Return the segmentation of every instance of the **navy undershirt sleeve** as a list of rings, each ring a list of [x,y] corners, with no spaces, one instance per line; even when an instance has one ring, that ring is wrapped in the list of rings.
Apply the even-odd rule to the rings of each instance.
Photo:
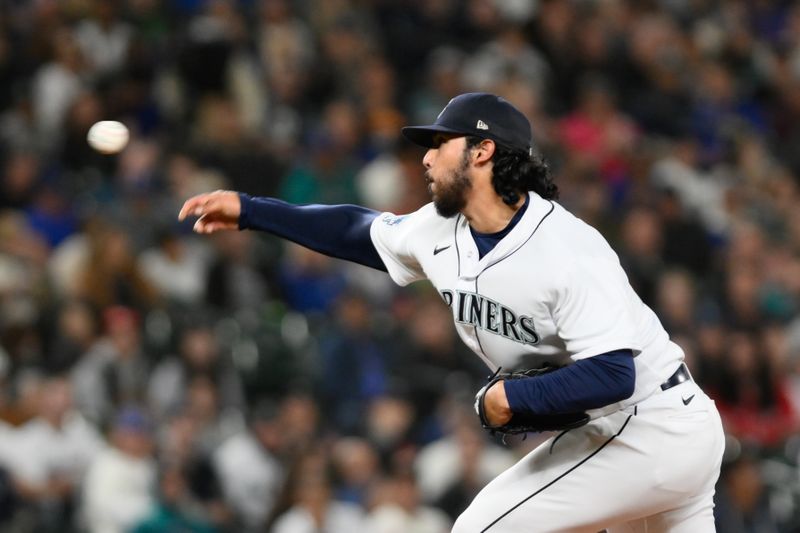
[[[372,221],[378,216],[378,212],[360,206],[350,205],[294,205],[274,198],[252,197],[240,193],[241,211],[239,222],[239,229],[252,229],[269,232],[326,255],[354,262],[384,271],[386,268],[371,240],[370,229]]]
[[[584,411],[602,407],[629,398],[633,393],[635,385],[635,368],[632,350],[618,350],[580,360],[572,364],[535,378],[503,381],[511,412],[543,414],[552,414]]]

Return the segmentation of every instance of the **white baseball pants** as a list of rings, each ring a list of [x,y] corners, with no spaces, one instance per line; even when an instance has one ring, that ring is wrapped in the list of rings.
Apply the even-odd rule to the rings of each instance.
[[[605,528],[611,532],[640,533],[702,533],[714,531],[713,497],[724,448],[724,436],[718,412],[712,400],[691,380],[664,391],[658,391],[635,406],[591,421],[588,425],[549,439],[487,485],[458,519],[452,533],[529,533],[580,532],[595,533]]]

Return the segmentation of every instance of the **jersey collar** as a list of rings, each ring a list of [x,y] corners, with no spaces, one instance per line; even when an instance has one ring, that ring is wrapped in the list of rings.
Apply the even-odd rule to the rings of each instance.
[[[550,201],[543,199],[537,194],[529,191],[529,205],[519,222],[499,241],[495,247],[482,258],[479,257],[479,252],[466,219],[462,214],[457,218],[456,237],[455,239],[459,263],[459,278],[466,280],[475,279],[485,270],[510,256],[529,240],[541,223],[554,208],[554,204]]]

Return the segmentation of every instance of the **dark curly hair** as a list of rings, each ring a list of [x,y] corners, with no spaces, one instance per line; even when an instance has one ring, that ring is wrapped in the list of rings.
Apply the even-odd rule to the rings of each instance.
[[[557,199],[559,194],[558,187],[553,183],[547,162],[538,154],[530,155],[522,151],[510,149],[495,142],[496,148],[493,157],[493,173],[492,182],[496,192],[506,204],[513,205],[517,203],[521,194],[531,191],[535,192],[544,199]],[[467,150],[476,146],[485,139],[476,136],[466,136]]]

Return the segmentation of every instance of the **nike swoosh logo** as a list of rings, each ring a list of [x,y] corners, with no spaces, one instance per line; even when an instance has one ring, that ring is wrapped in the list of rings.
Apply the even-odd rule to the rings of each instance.
[[[449,249],[451,246],[452,245],[449,245],[441,247],[436,246],[434,249],[433,254],[434,256],[445,250]]]
[[[693,395],[687,398],[682,398],[682,401],[684,405],[688,405],[693,399],[695,397],[694,393]]]

